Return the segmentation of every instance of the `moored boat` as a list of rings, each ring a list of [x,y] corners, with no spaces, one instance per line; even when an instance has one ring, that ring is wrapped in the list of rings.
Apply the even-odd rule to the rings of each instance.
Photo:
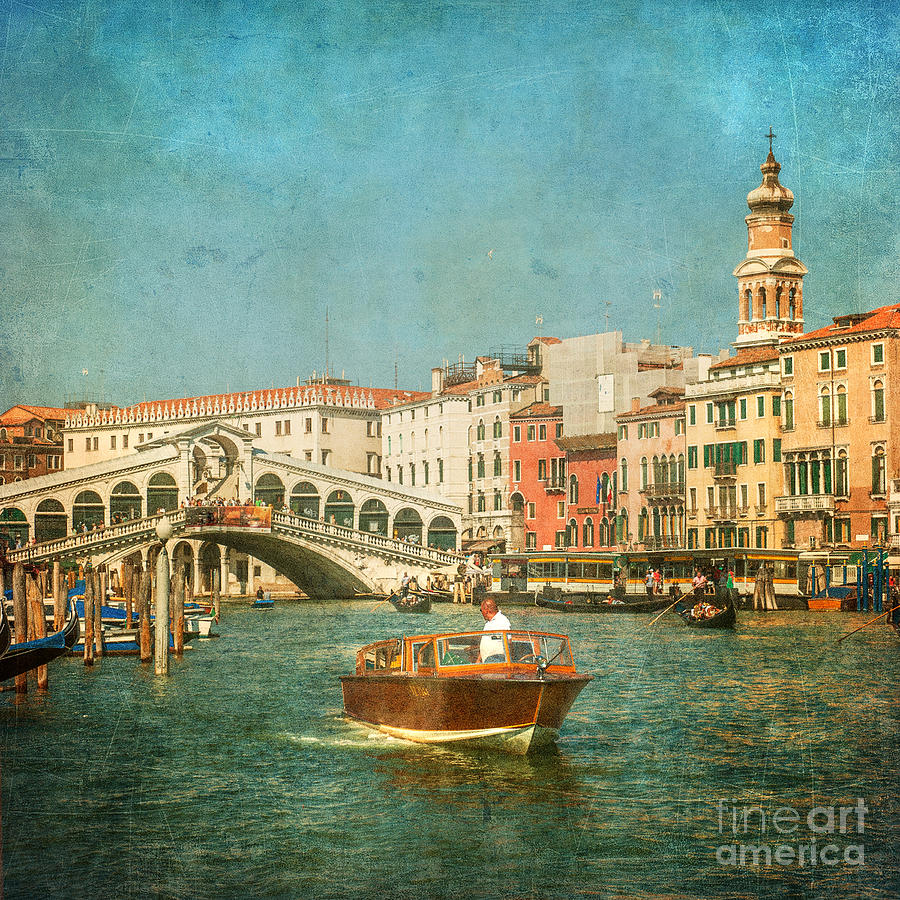
[[[414,589],[409,589],[407,593],[403,595],[399,592],[392,593],[387,599],[396,610],[403,612],[429,613],[431,609],[431,598],[426,594]]]
[[[624,600],[608,595],[601,599],[601,595],[567,594],[551,594],[545,591],[535,595],[535,604],[542,608],[564,612],[607,613],[642,613],[658,611],[671,604],[671,598],[663,595],[642,599]]]
[[[69,609],[69,616],[63,628],[43,638],[10,645],[7,650],[0,658],[0,681],[4,681],[47,663],[71,650],[78,640],[80,631],[79,621],[74,604],[70,600]]]
[[[512,630],[503,632],[469,632],[408,636],[375,642],[358,650],[355,674],[341,676],[345,715],[375,730],[395,737],[421,743],[492,747],[522,753],[553,741],[578,694],[594,676],[577,673],[568,636],[542,632]]]

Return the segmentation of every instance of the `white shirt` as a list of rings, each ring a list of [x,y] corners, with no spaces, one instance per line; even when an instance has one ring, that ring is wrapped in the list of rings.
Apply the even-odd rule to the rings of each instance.
[[[502,638],[501,634],[490,634],[483,637],[480,644],[480,656],[482,662],[486,661],[490,656],[499,655],[505,658],[505,652],[503,648]],[[489,632],[507,631],[511,629],[511,625],[508,619],[502,612],[498,611],[491,619],[486,621],[482,631]]]

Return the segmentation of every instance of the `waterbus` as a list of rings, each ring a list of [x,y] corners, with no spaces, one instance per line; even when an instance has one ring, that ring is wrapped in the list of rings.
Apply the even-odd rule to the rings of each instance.
[[[719,548],[670,550],[664,552],[628,551],[572,552],[565,550],[499,554],[490,555],[493,591],[513,594],[536,593],[548,586],[573,594],[606,594],[612,591],[615,578],[630,593],[643,593],[647,570],[659,568],[665,590],[676,583],[684,592],[688,589],[698,567],[707,574],[715,567],[724,573],[731,570],[734,574],[734,584],[743,597],[752,597],[757,573],[763,564],[771,567],[776,597],[798,601],[819,595],[825,587],[827,569],[829,583],[855,584],[856,568],[848,565],[849,551],[820,551],[813,553],[792,549]]]

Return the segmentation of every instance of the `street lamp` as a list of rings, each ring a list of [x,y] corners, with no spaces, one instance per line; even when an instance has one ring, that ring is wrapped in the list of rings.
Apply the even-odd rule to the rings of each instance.
[[[165,543],[172,537],[173,527],[168,518],[164,516],[157,524],[156,533],[162,545],[156,563],[156,577],[157,583],[155,621],[155,674],[168,676],[169,672],[168,658],[169,640],[169,612],[170,566]]]

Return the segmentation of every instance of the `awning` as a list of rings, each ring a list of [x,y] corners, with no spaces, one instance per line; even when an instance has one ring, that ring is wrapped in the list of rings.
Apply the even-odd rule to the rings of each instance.
[[[467,542],[463,542],[462,553],[481,552],[486,552],[498,546],[505,544],[505,539],[481,539]]]

